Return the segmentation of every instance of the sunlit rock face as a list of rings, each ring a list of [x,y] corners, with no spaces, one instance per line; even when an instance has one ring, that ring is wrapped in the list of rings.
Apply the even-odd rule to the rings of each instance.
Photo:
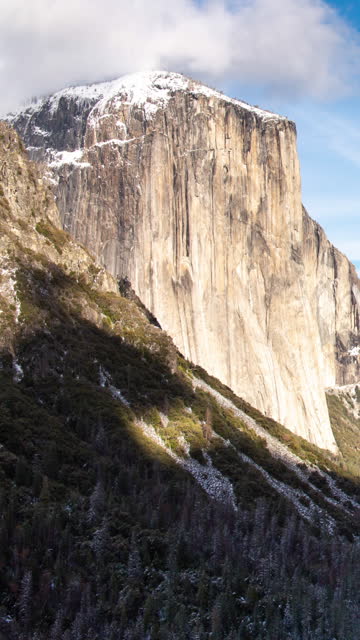
[[[111,83],[64,90],[16,114],[11,120],[25,139],[33,159],[48,163],[47,174],[53,185],[64,227],[95,254],[113,275],[127,276],[139,297],[166,329],[185,356],[215,375],[257,408],[321,447],[336,450],[323,388],[355,381],[359,375],[358,354],[353,351],[359,341],[358,305],[360,286],[351,263],[329,243],[322,229],[306,214],[301,203],[301,190],[295,125],[284,118],[234,100],[176,74],[151,73],[131,75]]]

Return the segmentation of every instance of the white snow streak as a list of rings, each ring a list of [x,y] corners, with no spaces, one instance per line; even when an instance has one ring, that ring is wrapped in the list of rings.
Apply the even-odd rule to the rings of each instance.
[[[112,380],[111,376],[107,370],[100,366],[99,369],[99,380],[100,386],[109,390],[113,398],[118,400],[127,407],[129,408],[130,404],[126,398],[124,397],[123,393],[112,384]]]
[[[89,148],[98,147],[100,148],[107,145],[113,145],[122,147],[123,146],[130,143],[135,141],[144,139],[145,136],[139,136],[141,137],[136,137],[122,140],[120,139],[112,139],[105,141],[96,143]]]
[[[225,447],[231,447],[242,461],[255,468],[259,473],[276,492],[285,497],[294,505],[300,516],[312,523],[316,513],[326,527],[329,533],[333,532],[335,528],[334,520],[327,514],[304,492],[278,480],[269,474],[266,470],[245,454],[241,452],[228,440],[226,440],[214,432],[213,437],[221,440]],[[305,498],[306,504],[300,500]]]
[[[5,267],[0,269],[0,292],[9,300],[10,304],[13,304],[15,308],[14,311],[15,323],[18,323],[21,311],[21,305],[17,295],[16,286],[16,269],[13,267]]]
[[[64,165],[73,165],[77,167],[84,168],[91,167],[90,163],[86,162],[81,162],[83,155],[84,151],[80,149],[71,152],[67,151],[55,152],[55,153],[50,149],[46,150],[51,154],[53,158],[49,164],[50,168],[58,168]]]
[[[21,382],[24,376],[23,368],[15,357],[13,360],[13,369],[14,371],[13,380],[16,384],[17,383]]]
[[[221,472],[214,467],[210,458],[205,456],[207,463],[206,467],[190,457],[183,458],[179,456],[168,447],[166,445],[159,434],[155,430],[153,426],[148,424],[142,420],[136,420],[137,426],[142,430],[144,434],[162,448],[178,465],[191,474],[198,483],[210,497],[224,504],[228,504],[235,512],[237,510],[233,488],[229,479],[222,475]]]
[[[338,487],[334,479],[327,473],[305,461],[289,450],[287,446],[283,444],[263,428],[252,418],[238,408],[233,403],[203,381],[197,378],[193,378],[192,381],[194,388],[200,388],[212,395],[220,405],[229,410],[238,417],[261,438],[265,440],[270,454],[277,458],[281,459],[301,481],[311,486],[312,491],[318,494],[326,502],[340,508],[349,515],[352,515],[344,503],[350,503],[358,510],[360,505]],[[311,483],[310,473],[316,471],[323,478],[325,478],[333,495],[337,500],[328,496],[322,491]],[[259,469],[263,471],[263,475],[271,479],[276,485],[280,483],[273,478],[253,461],[249,459],[251,463]],[[301,492],[299,494],[306,495],[309,501],[312,502],[308,495]],[[293,492],[296,490],[288,488]],[[303,504],[299,508],[303,509]]]

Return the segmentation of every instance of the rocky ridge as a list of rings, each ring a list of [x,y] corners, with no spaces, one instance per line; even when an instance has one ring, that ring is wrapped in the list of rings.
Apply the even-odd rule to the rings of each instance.
[[[32,158],[42,163],[55,192],[63,226],[90,249],[114,276],[128,277],[137,295],[157,318],[187,358],[209,370],[257,408],[323,448],[336,451],[324,393],[325,387],[355,382],[359,375],[358,341],[359,323],[358,303],[360,287],[353,265],[327,241],[325,234],[302,207],[295,124],[281,117],[232,99],[177,74],[156,72],[131,75],[111,83],[67,89],[40,101],[9,118],[24,138]]]

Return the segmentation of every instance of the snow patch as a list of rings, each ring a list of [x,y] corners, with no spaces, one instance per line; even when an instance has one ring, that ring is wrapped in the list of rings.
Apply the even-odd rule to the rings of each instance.
[[[81,162],[83,155],[84,151],[80,149],[71,152],[67,151],[56,152],[51,154],[53,158],[49,164],[50,168],[58,168],[64,165],[71,165],[82,168],[86,168],[91,167],[91,164],[87,162]],[[51,152],[52,150],[48,149],[47,151]]]
[[[111,394],[113,398],[121,401],[125,406],[129,408],[130,404],[119,389],[118,389],[113,385],[109,385],[108,387]]]
[[[95,147],[99,147],[100,148],[107,145],[123,146],[130,143],[144,138],[144,136],[139,136],[141,137],[134,138],[136,137],[123,140],[119,139],[111,139],[106,141],[100,142],[98,142],[93,145],[89,148]]]
[[[215,398],[219,405],[231,411],[235,416],[239,418],[260,437],[265,440],[267,448],[272,456],[279,459],[304,483],[310,485],[313,493],[317,493],[327,503],[337,507],[349,515],[352,515],[346,505],[350,502],[355,509],[359,509],[359,504],[337,486],[336,481],[328,474],[317,467],[305,461],[289,450],[287,446],[283,444],[262,427],[252,418],[238,408],[232,402],[203,381],[197,378],[192,378],[193,389],[200,388],[210,394]],[[305,496],[312,505],[310,508],[313,513],[316,509],[321,516],[321,519],[326,519],[328,530],[331,530],[333,526],[333,520],[322,510],[303,492],[295,492],[287,485],[276,480],[260,467],[252,460],[248,459],[251,464],[255,465],[280,493],[284,493],[285,490],[291,492],[297,502],[296,506],[299,513],[302,512],[305,518],[306,517],[304,505],[297,500],[301,495]],[[328,496],[311,482],[310,474],[315,470],[320,476],[326,480],[334,497]],[[358,385],[347,385],[354,388]],[[216,437],[221,438],[218,434]]]
[[[309,522],[313,522],[316,515],[318,515],[320,521],[326,528],[331,535],[335,529],[335,523],[332,517],[330,516],[316,504],[313,501],[306,493],[298,489],[291,488],[290,486],[276,479],[272,476],[264,469],[242,452],[237,451],[238,457],[253,467],[259,472],[272,488],[285,497],[293,504],[300,516]]]
[[[13,372],[14,370],[13,380],[16,384],[17,383],[21,382],[24,376],[23,368],[22,367],[16,358],[14,358],[13,361]]]
[[[111,376],[107,370],[100,366],[99,369],[99,382],[100,386],[109,390],[113,398],[118,400],[127,407],[129,408],[130,404],[121,391],[113,385]]]
[[[136,420],[136,425],[142,430],[145,435],[163,449],[176,463],[193,476],[198,483],[211,498],[224,504],[228,504],[234,511],[237,511],[234,492],[231,482],[218,470],[212,466],[212,462],[207,460],[208,463],[205,467],[191,457],[183,458],[179,456],[168,447],[166,445],[159,434],[155,431],[154,427],[143,420]]]
[[[194,95],[203,95],[210,99],[214,98],[241,108],[258,116],[265,120],[287,120],[284,117],[248,104],[240,100],[228,97],[216,90],[189,79],[181,74],[163,71],[153,71],[128,74],[113,81],[67,88],[57,92],[52,96],[39,99],[30,106],[20,108],[19,110],[7,116],[9,121],[24,113],[30,117],[41,110],[46,106],[53,116],[57,111],[61,100],[74,101],[79,104],[87,104],[92,109],[88,120],[94,124],[101,117],[103,117],[110,100],[116,108],[123,105],[143,109],[146,119],[152,119],[158,110],[166,107],[173,94],[177,91],[186,91]]]
[[[316,513],[319,517],[320,521],[325,525],[329,533],[333,533],[335,529],[335,525],[334,520],[315,503],[306,493],[299,489],[296,489],[276,479],[267,472],[264,468],[259,465],[251,458],[242,452],[238,451],[234,445],[230,441],[223,438],[214,431],[213,437],[221,441],[225,447],[231,447],[242,461],[256,469],[269,485],[278,493],[284,496],[294,505],[300,516],[310,522],[314,521],[313,520]],[[336,506],[336,501],[330,501]]]
[[[44,130],[37,126],[33,126],[32,131],[33,134],[38,135],[42,137],[47,137],[51,135],[49,131]]]
[[[57,186],[58,186],[59,182],[59,177],[55,175],[57,174],[50,172],[52,171],[45,171],[44,175],[43,173],[43,178],[49,183],[52,185]]]
[[[16,277],[16,269],[13,267],[5,267],[0,269],[0,292],[9,300],[10,304],[14,304],[14,313],[15,323],[18,324],[21,311],[21,305],[17,295],[16,286],[17,282]]]

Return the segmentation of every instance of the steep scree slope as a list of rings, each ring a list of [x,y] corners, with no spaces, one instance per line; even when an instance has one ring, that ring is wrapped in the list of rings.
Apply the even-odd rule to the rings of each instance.
[[[91,249],[113,275],[127,276],[141,300],[151,310],[185,356],[215,375],[256,407],[320,447],[337,450],[329,421],[324,388],[356,381],[359,375],[359,358],[352,350],[359,342],[358,304],[360,287],[352,264],[327,241],[325,234],[302,208],[295,125],[285,118],[242,103],[173,73],[156,72],[131,75],[111,83],[67,89],[40,101],[10,118],[25,140],[33,159],[50,164],[47,174],[53,185],[64,228]]]

